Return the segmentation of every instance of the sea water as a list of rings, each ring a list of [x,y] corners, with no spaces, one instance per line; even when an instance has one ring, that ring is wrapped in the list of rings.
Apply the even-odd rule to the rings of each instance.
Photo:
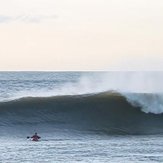
[[[23,163],[21,162],[29,163],[36,162],[43,163],[55,163],[66,162],[71,163],[75,162],[90,163],[94,162],[96,163],[103,162],[101,163],[113,162],[117,163],[118,162],[163,162],[163,147],[162,149],[163,144],[163,140],[162,136],[148,136],[150,135],[144,136],[111,136],[95,135],[89,136],[91,135],[85,136],[81,135],[76,137],[72,136],[57,138],[54,134],[49,140],[44,138],[39,142],[34,142],[20,138],[1,138],[0,143],[0,162],[7,163],[13,162],[18,163]]]
[[[163,122],[162,109],[162,92],[161,87],[162,77],[162,73],[152,72],[145,73],[129,72],[0,72],[0,79],[0,162],[5,163],[23,163],[53,163],[66,162],[68,163],[79,162],[85,163],[100,162],[163,162],[163,131],[162,126]],[[34,142],[26,138],[37,132],[41,138],[39,142]],[[140,80],[135,78],[136,75],[141,76]],[[153,74],[159,80],[153,80]],[[147,87],[146,81],[147,77],[149,81]],[[129,81],[125,80],[126,76]]]

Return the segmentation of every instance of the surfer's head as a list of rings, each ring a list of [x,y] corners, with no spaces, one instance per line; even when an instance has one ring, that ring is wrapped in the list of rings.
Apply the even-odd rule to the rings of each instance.
[[[37,135],[37,133],[34,134]]]

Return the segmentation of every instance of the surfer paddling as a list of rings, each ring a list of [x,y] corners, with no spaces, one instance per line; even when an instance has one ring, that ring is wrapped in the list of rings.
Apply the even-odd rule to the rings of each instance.
[[[26,138],[31,138],[33,142],[34,141],[39,141],[39,140],[41,137],[36,134],[38,133],[35,133],[32,137],[28,137]]]

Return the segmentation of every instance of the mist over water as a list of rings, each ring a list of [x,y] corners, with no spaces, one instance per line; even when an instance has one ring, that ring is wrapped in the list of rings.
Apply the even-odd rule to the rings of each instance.
[[[163,72],[109,72],[107,73],[101,74],[101,76],[96,76],[97,79],[98,77],[101,81],[101,85],[100,85],[103,89],[110,90],[114,90],[122,92],[141,93],[162,93],[163,91],[162,82],[163,84]]]
[[[88,73],[82,74],[79,78],[75,83],[67,82],[63,87],[59,88],[59,92],[61,92],[61,94],[83,94],[88,93],[101,92],[110,90],[119,92],[132,93],[145,93],[158,94],[162,94],[163,92],[163,72],[100,72],[96,73],[91,73],[93,74]]]

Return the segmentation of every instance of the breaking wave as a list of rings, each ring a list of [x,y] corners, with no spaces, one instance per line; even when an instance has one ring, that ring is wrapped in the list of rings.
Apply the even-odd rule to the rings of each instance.
[[[111,134],[157,134],[163,133],[162,122],[163,124],[163,115],[158,113],[162,113],[163,109],[162,104],[163,99],[162,95],[155,94],[131,93],[122,93],[112,92],[104,92],[91,94],[75,95],[64,95],[48,97],[26,97],[10,101],[0,102],[0,127],[4,127],[13,126],[16,128],[16,126],[36,126],[37,124],[37,128],[45,126],[53,128],[58,127],[64,129],[68,129],[72,128],[77,130],[84,131],[82,130],[88,131],[104,133]],[[27,129],[27,127],[22,128]]]

